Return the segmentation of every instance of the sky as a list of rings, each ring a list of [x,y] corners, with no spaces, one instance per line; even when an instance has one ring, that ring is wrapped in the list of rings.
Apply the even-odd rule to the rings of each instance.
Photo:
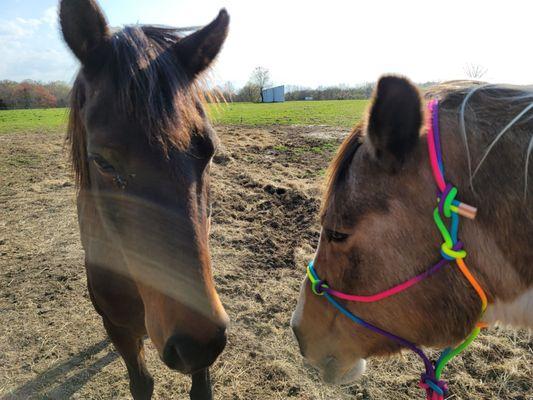
[[[487,71],[482,79],[496,83],[533,84],[532,22],[533,2],[525,0],[492,1],[488,0],[369,0],[365,1],[351,0],[262,0],[99,0],[111,26],[140,23],[180,26],[196,26],[208,24],[224,6],[231,16],[229,36],[213,70],[215,83],[230,81],[236,87],[244,86],[255,66],[263,66],[270,70],[273,83],[312,87],[341,84],[354,85],[375,81],[384,73],[402,74],[417,82],[452,80],[466,78],[465,67],[469,64],[482,66]],[[73,81],[79,64],[62,41],[57,19],[57,0],[0,0],[0,79],[22,80],[27,79],[46,81],[56,80]]]

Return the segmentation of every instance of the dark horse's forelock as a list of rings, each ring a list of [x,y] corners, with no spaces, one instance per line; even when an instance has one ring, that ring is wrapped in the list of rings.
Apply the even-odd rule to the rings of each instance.
[[[120,109],[142,122],[149,133],[151,140],[162,144],[185,145],[190,131],[194,126],[200,110],[199,104],[201,92],[195,83],[188,78],[174,51],[174,45],[181,39],[175,29],[150,26],[129,26],[113,35],[110,65]]]
[[[97,74],[105,74],[109,77],[114,103],[119,113],[127,116],[129,120],[136,121],[147,136],[150,144],[159,146],[166,156],[171,148],[185,149],[189,143],[191,132],[201,133],[200,125],[204,115],[202,104],[206,96],[200,79],[189,79],[173,48],[181,38],[177,29],[151,26],[128,26],[113,34],[107,46],[99,53],[100,57]],[[80,112],[84,102],[84,77],[78,75],[71,93],[71,105],[67,140],[71,147],[71,156],[79,187],[85,187],[88,183],[86,143],[86,133],[80,118]]]

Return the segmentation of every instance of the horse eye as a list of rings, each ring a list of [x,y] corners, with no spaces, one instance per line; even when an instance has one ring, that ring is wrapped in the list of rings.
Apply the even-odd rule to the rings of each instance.
[[[93,154],[89,155],[89,160],[94,162],[101,171],[105,173],[111,173],[115,172],[115,168],[106,160],[100,155],[98,154]]]
[[[348,237],[350,235],[333,230],[325,229],[327,239],[330,241],[335,242],[341,242],[345,241]]]

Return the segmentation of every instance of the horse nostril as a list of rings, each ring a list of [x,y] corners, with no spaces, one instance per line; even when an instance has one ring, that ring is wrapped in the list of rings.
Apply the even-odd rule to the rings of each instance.
[[[219,328],[211,339],[206,343],[202,343],[189,336],[183,335],[174,335],[167,340],[163,352],[162,358],[164,362],[169,368],[177,370],[183,373],[192,373],[196,371],[211,366],[225,347],[227,339],[225,328]]]
[[[221,354],[225,347],[227,342],[227,336],[225,327],[220,327],[214,337],[209,343],[208,345],[213,358],[213,362]]]

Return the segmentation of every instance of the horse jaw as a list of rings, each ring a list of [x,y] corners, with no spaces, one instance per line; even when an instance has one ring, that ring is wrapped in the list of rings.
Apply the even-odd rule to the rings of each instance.
[[[488,306],[484,316],[483,321],[491,325],[497,324],[516,327],[523,327],[533,329],[533,288],[530,288],[511,301],[503,301],[496,299],[495,302]]]

